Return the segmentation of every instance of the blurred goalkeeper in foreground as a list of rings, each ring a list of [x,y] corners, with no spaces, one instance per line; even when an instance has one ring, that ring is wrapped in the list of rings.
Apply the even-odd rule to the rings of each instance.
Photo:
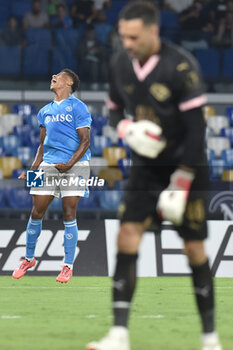
[[[111,111],[111,122],[113,126],[117,125],[119,136],[125,139],[133,151],[133,163],[123,203],[120,209],[121,225],[118,237],[118,252],[113,284],[113,301],[114,325],[105,338],[87,345],[88,350],[130,350],[127,327],[129,311],[136,284],[136,265],[139,247],[143,233],[154,219],[159,226],[163,220],[170,220],[175,226],[177,231],[184,241],[184,251],[187,256],[192,273],[193,288],[202,325],[202,350],[222,350],[214,324],[214,299],[213,280],[203,241],[207,236],[204,190],[208,190],[208,176],[204,152],[204,122],[201,108],[205,102],[199,68],[194,58],[180,48],[170,44],[161,42],[159,36],[159,15],[157,9],[150,3],[143,1],[129,4],[120,14],[119,31],[125,50],[114,57],[111,69],[111,78],[109,107]],[[133,122],[124,119],[124,111],[135,117]]]

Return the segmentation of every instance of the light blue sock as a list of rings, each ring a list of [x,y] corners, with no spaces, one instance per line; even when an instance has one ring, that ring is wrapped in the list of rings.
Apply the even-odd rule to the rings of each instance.
[[[78,238],[78,230],[76,218],[75,220],[69,221],[64,221],[65,228],[64,235],[64,242],[65,254],[65,258],[64,263],[66,263],[72,265],[74,261],[75,252],[77,244]]]
[[[38,237],[39,237],[41,232],[42,226],[42,219],[32,219],[31,216],[28,222],[26,236],[26,257],[29,258],[33,258],[35,253],[35,249]]]

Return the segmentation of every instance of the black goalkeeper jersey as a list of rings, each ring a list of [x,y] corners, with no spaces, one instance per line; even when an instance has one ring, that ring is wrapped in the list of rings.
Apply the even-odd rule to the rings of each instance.
[[[160,125],[163,131],[163,135],[167,142],[167,147],[153,162],[153,164],[181,164],[193,167],[204,163],[204,120],[200,108],[205,104],[206,100],[204,93],[203,83],[199,67],[194,57],[179,47],[169,43],[163,42],[159,53],[150,57],[146,63],[141,67],[137,59],[130,59],[126,52],[122,51],[113,58],[111,65],[110,91],[108,105],[111,110],[118,110],[122,113],[124,110],[136,120],[147,119],[152,121]],[[152,160],[144,159],[144,162]]]

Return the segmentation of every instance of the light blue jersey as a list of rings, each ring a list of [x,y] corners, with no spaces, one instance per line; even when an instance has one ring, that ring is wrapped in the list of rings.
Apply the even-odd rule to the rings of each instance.
[[[77,98],[72,95],[70,97],[60,103],[54,101],[42,108],[39,112],[37,117],[40,125],[44,126],[46,129],[46,136],[44,142],[44,151],[43,160],[48,163],[68,162],[77,149],[80,143],[80,138],[79,140],[77,129],[84,127],[91,127],[91,116],[85,104]],[[89,148],[80,160],[90,160],[91,154]]]

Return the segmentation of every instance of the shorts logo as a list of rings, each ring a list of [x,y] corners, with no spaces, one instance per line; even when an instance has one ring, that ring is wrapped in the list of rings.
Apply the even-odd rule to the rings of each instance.
[[[50,122],[51,118],[52,117],[48,116],[45,118],[45,124],[48,124]]]
[[[31,235],[35,234],[36,231],[32,229],[29,229],[28,232],[29,235]]]
[[[66,238],[70,240],[71,239],[73,238],[73,234],[69,233],[67,235],[66,233]]]
[[[67,112],[71,112],[72,111],[72,107],[70,106],[68,106],[65,108]]]
[[[27,171],[27,179],[26,186],[31,188],[32,187],[43,187],[44,185],[44,172],[41,168],[40,170],[34,170],[36,171],[31,170]]]

